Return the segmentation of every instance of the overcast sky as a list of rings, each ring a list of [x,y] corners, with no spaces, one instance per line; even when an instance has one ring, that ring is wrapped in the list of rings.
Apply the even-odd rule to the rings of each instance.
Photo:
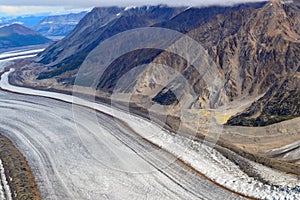
[[[266,1],[264,0],[0,0],[0,16],[14,16],[27,14],[50,13],[63,13],[76,12],[82,9],[89,9],[93,7],[100,6],[109,6],[113,5],[124,6],[154,5],[161,4],[166,4],[174,6],[183,6],[181,5],[190,6],[200,6],[216,4],[232,4],[240,2],[252,1]]]

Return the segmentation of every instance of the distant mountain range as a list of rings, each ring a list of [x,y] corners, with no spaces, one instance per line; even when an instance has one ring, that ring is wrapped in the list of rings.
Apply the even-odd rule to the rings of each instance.
[[[172,29],[187,34],[202,45],[216,64],[220,76],[224,84],[222,91],[215,91],[218,97],[210,100],[210,91],[200,74],[194,72],[183,58],[160,50],[139,50],[123,56],[112,63],[99,81],[98,90],[105,93],[110,94],[113,90],[122,93],[129,93],[141,97],[147,97],[150,102],[169,105],[170,110],[176,109],[178,101],[171,91],[180,88],[175,80],[169,84],[167,89],[159,84],[162,80],[173,79],[165,71],[154,69],[149,65],[139,71],[134,81],[116,86],[117,81],[127,72],[137,66],[152,63],[158,63],[169,66],[183,74],[192,86],[198,97],[191,99],[185,98],[191,95],[191,91],[187,87],[181,88],[180,98],[185,99],[186,108],[213,108],[231,103],[238,105],[241,99],[262,97],[243,112],[231,118],[227,123],[231,125],[262,126],[275,123],[300,116],[299,94],[300,64],[300,11],[299,0],[288,2],[277,0],[267,2],[243,4],[225,7],[217,6],[198,8],[192,8],[160,6],[146,6],[127,9],[115,7],[96,8],[86,15],[68,36],[52,45],[39,55],[39,64],[34,69],[29,78],[27,73],[20,70],[15,73],[22,82],[17,83],[33,86],[48,88],[47,83],[51,82],[51,84],[61,88],[73,85],[79,68],[89,53],[103,41],[123,31],[144,27],[159,27]],[[157,76],[153,78],[150,74],[154,71]],[[34,84],[25,80],[35,80]],[[214,76],[209,79],[214,80]],[[145,101],[141,100],[141,104]]]
[[[86,11],[82,11],[84,12],[77,13],[73,13],[61,15],[45,16],[22,16],[14,18],[10,17],[6,18],[0,18],[0,27],[3,26],[7,26],[13,24],[19,24],[34,30],[44,36],[49,37],[63,37],[70,33],[75,27],[78,23],[87,13]]]
[[[75,14],[73,13],[65,15],[48,16],[43,19],[36,25],[35,25],[33,29],[38,32],[45,36],[49,37],[60,36],[65,36],[71,32],[82,18],[88,13],[86,12],[81,12]]]
[[[26,27],[19,24],[14,24],[0,28],[0,49],[4,48],[19,47],[23,46],[34,45],[43,44],[51,42],[51,40],[32,30]]]
[[[0,18],[0,26],[5,26],[13,24],[20,24],[27,27],[32,29],[35,26],[40,23],[40,21],[44,19],[47,16],[41,15],[43,16],[28,16],[10,17],[4,17]]]

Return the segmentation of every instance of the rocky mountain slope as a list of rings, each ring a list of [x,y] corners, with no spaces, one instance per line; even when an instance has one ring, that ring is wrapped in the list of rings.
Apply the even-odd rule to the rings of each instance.
[[[195,7],[192,7],[188,8],[173,18],[155,25],[155,26],[160,27],[167,28],[185,33],[197,28],[206,23],[212,19],[217,15],[224,14],[245,9],[254,8],[260,8],[266,3],[264,2],[260,3],[258,3],[240,4],[232,6],[212,6],[199,8]]]
[[[180,31],[187,34],[202,45],[207,55],[201,55],[214,62],[222,82],[222,89],[214,91],[214,99],[210,98],[212,92],[204,79],[213,80],[217,77],[204,76],[200,74],[181,57],[159,50],[149,49],[133,51],[115,60],[109,67],[99,81],[98,90],[110,93],[115,92],[132,94],[137,97],[142,97],[141,103],[146,102],[168,105],[170,110],[176,109],[180,100],[185,102],[185,108],[216,108],[230,102],[239,105],[240,99],[262,97],[243,113],[239,114],[228,121],[229,125],[236,125],[259,126],[274,123],[299,116],[299,76],[300,34],[299,1],[284,1],[274,0],[266,3],[244,4],[231,7],[187,8],[172,8],[165,6],[157,6],[126,9],[114,7],[110,8],[96,8],[84,18],[70,35],[61,41],[54,44],[40,54],[40,61],[35,67],[36,71],[20,70],[15,73],[19,80],[26,82],[24,76],[33,81],[25,83],[43,87],[50,83],[62,87],[67,87],[73,84],[79,67],[87,56],[98,44],[106,39],[123,31],[141,27],[162,27]],[[174,77],[171,71],[155,68],[151,63],[162,64],[171,68],[183,75],[189,84],[180,88],[178,77]],[[117,84],[123,75],[139,65],[144,65],[144,67],[127,76],[123,84]],[[195,95],[189,99],[193,91]],[[179,91],[175,96],[174,91]],[[188,50],[187,46],[182,48]],[[192,85],[192,90],[188,87]]]
[[[54,44],[44,51],[40,56],[42,58],[40,62],[49,67],[50,71],[40,74],[39,79],[50,78],[61,74],[71,70],[76,69],[80,66],[88,54],[90,52],[102,41],[116,34],[126,30],[142,27],[147,27],[166,20],[169,19],[180,12],[183,8],[171,8],[163,6],[159,6],[145,7],[139,8],[133,8],[129,10],[122,8],[115,7],[101,8],[95,8],[85,17],[81,21],[68,37]]]
[[[300,25],[300,10],[299,1],[296,1],[292,4],[284,4],[278,1],[272,1],[268,6],[260,12],[258,12],[258,16],[262,16],[263,19],[252,20],[260,31],[260,35],[253,34],[257,42],[255,49],[257,53],[253,52],[249,52],[251,57],[259,61],[258,65],[254,62],[259,68],[252,67],[253,72],[247,73],[247,77],[254,81],[248,92],[253,95],[266,92],[265,96],[260,99],[256,102],[248,109],[243,113],[236,116],[229,120],[227,124],[234,125],[261,126],[267,125],[300,116],[300,108],[299,103],[300,91],[299,87],[300,47],[300,33],[298,28]]]
[[[87,13],[88,12],[82,12],[78,13],[73,13],[65,15],[59,15],[46,17],[37,24],[33,29],[38,32],[47,37],[60,36],[65,36],[71,32],[76,26],[79,22]]]
[[[44,37],[38,33],[30,29],[18,24],[14,24],[0,28],[0,48],[4,48],[17,47],[32,45],[43,44],[48,43],[52,40],[50,40]]]
[[[275,83],[268,91],[259,101],[255,102],[243,113],[233,117],[226,123],[230,125],[247,126],[263,126],[268,125],[286,120],[292,119],[300,116],[300,79],[300,67],[297,72],[279,83]]]

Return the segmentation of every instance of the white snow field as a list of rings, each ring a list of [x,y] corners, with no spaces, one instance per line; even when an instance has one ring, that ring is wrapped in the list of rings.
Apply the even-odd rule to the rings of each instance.
[[[211,148],[196,142],[192,142],[189,138],[176,136],[163,130],[159,126],[141,118],[107,106],[86,101],[67,95],[12,86],[8,82],[8,72],[2,75],[0,85],[2,89],[28,95],[16,94],[0,90],[0,132],[12,140],[28,160],[35,176],[43,199],[200,199],[210,199],[215,200],[222,199],[244,199],[232,191],[238,192],[248,196],[263,199],[300,199],[299,186],[299,180],[295,177],[284,174],[250,161],[251,167],[268,182],[283,186],[275,187],[264,184],[245,174],[239,167]],[[200,175],[182,162],[176,159],[177,157],[210,179],[229,189],[219,186]],[[72,107],[72,101],[81,106]],[[160,146],[163,150],[156,147]]]

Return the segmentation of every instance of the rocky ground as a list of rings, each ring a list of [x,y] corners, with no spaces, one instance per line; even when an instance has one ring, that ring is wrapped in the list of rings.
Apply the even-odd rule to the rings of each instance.
[[[9,186],[11,194],[11,197],[7,196],[4,198],[8,200],[10,199],[17,200],[29,199],[32,200],[40,200],[39,192],[33,175],[30,169],[26,160],[17,148],[13,145],[11,141],[2,135],[0,135],[0,157],[5,172],[6,180]]]

